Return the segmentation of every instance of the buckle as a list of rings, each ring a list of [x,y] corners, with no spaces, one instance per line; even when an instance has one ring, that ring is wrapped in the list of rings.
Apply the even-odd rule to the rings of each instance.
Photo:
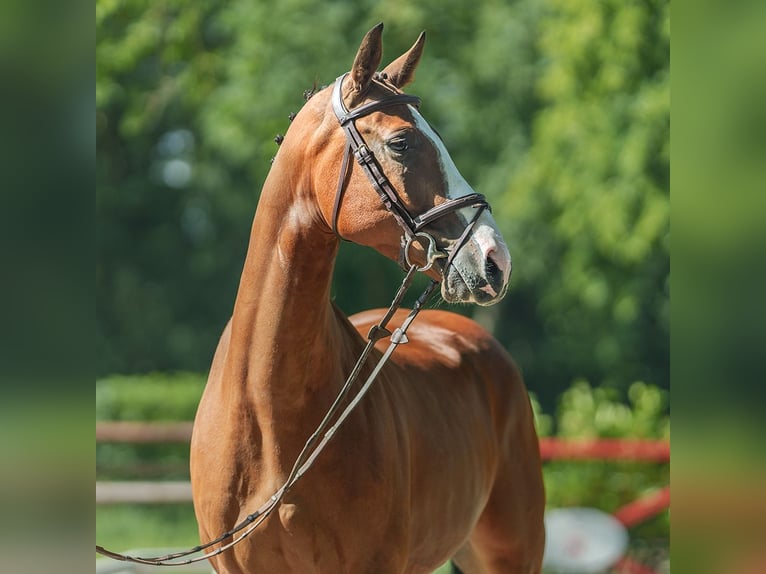
[[[354,155],[358,163],[361,165],[369,164],[373,159],[374,155],[365,144],[361,144],[354,152]]]

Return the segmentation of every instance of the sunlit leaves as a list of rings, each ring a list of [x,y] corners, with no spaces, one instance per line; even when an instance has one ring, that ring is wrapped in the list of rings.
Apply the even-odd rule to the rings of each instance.
[[[667,382],[667,322],[661,317],[666,311],[668,296],[666,281],[669,270],[669,47],[666,22],[668,15],[664,2],[600,2],[548,0],[540,25],[539,56],[544,65],[536,83],[543,106],[534,118],[531,145],[518,170],[511,176],[506,205],[514,220],[506,229],[518,251],[518,289],[533,291],[537,314],[545,325],[530,374],[560,388],[578,375],[622,387],[625,379],[647,377],[654,382]],[[558,364],[562,375],[549,365],[551,361]]]

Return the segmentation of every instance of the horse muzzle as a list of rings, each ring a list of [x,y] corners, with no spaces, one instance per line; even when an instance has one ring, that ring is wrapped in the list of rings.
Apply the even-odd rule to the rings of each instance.
[[[479,227],[456,255],[444,275],[441,288],[442,296],[449,303],[474,303],[484,306],[492,305],[500,301],[506,294],[512,269],[512,260],[506,244],[494,227],[480,222]]]

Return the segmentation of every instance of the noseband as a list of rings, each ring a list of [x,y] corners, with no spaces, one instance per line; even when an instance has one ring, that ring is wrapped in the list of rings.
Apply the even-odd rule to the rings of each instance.
[[[342,95],[342,84],[348,73],[336,78],[332,95],[332,104],[334,112],[345,133],[347,141],[342,162],[332,215],[332,226],[334,233],[340,237],[337,228],[338,219],[349,168],[349,159],[352,154],[366,174],[385,207],[392,215],[403,232],[402,240],[403,258],[410,265],[410,250],[413,242],[425,241],[427,245],[425,265],[419,269],[425,272],[440,258],[447,258],[442,274],[448,269],[457,253],[467,240],[476,222],[484,210],[491,209],[484,195],[475,193],[448,200],[415,217],[408,212],[395,189],[383,171],[379,163],[356,127],[355,120],[388,107],[411,104],[417,106],[421,103],[419,97],[400,93],[395,93],[382,99],[371,102],[349,111],[345,106]],[[465,207],[472,207],[477,210],[461,235],[447,253],[439,249],[435,239],[423,230],[428,225],[447,215]]]

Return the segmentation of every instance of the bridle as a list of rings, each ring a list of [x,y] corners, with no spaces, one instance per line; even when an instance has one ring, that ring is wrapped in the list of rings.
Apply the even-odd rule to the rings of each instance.
[[[484,210],[490,208],[485,196],[475,192],[456,198],[449,199],[415,217],[408,212],[398,194],[355,125],[355,120],[386,108],[402,105],[412,105],[419,107],[420,97],[401,93],[386,81],[384,76],[377,73],[373,81],[394,93],[381,99],[370,102],[349,111],[343,102],[342,85],[348,73],[336,78],[331,98],[333,110],[346,136],[347,142],[345,148],[333,207],[332,226],[334,233],[340,237],[337,225],[350,163],[349,159],[352,154],[363,169],[386,209],[390,212],[403,232],[402,241],[403,260],[410,266],[410,250],[413,242],[423,240],[427,242],[426,265],[422,270],[428,270],[438,258],[448,258],[441,272],[446,272],[457,253],[467,240],[476,222]],[[448,254],[438,248],[433,236],[422,230],[428,225],[447,215],[465,207],[474,207],[476,211],[461,235],[452,246]]]
[[[117,560],[159,566],[179,566],[199,562],[221,554],[246,538],[274,511],[290,489],[308,470],[342,424],[365,395],[398,345],[408,343],[407,330],[434,291],[439,281],[432,279],[413,305],[412,309],[401,325],[393,331],[388,330],[387,325],[399,307],[417,272],[428,270],[439,259],[447,257],[447,261],[441,271],[445,274],[456,254],[464,244],[480,215],[489,205],[483,195],[476,193],[448,200],[413,218],[403,205],[398,195],[354,124],[354,120],[390,106],[411,104],[419,105],[419,97],[403,94],[388,84],[384,84],[395,92],[386,98],[363,105],[349,112],[342,101],[341,87],[346,74],[337,78],[332,95],[333,109],[346,135],[348,144],[345,149],[332,216],[333,231],[337,234],[337,222],[349,166],[349,158],[352,153],[366,173],[385,206],[403,230],[402,242],[407,272],[390,306],[379,322],[369,330],[365,347],[325,416],[304,445],[284,483],[264,504],[232,528],[210,541],[187,550],[155,557],[140,557],[121,554],[96,545],[96,552]],[[476,211],[459,238],[452,245],[448,254],[438,249],[435,238],[422,229],[444,216],[466,207],[475,207]],[[390,344],[372,369],[364,383],[350,399],[349,395],[376,343],[385,337],[389,338]],[[411,262],[409,253],[412,243],[421,240],[427,241],[426,262],[422,267]],[[222,545],[209,553],[180,560],[216,545]]]

